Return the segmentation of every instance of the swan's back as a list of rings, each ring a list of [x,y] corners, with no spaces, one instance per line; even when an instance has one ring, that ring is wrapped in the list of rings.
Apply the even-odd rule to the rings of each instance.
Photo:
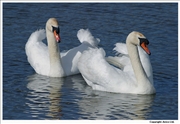
[[[97,49],[91,49],[83,52],[83,53],[79,60],[78,67],[82,75],[88,84],[89,85],[94,89],[97,90],[103,91],[120,92],[118,91],[126,92],[129,90],[124,88],[128,87],[126,86],[128,85],[130,86],[135,84],[130,83],[135,80],[134,79],[134,78],[129,77],[129,75],[123,72],[123,71],[112,66],[105,60],[105,53],[103,49],[101,48]],[[120,79],[122,80],[119,80]],[[124,83],[125,82],[127,83]]]
[[[47,45],[42,42],[42,40],[46,38],[46,34],[44,29],[39,29],[41,30],[38,30],[32,33],[27,42],[25,46],[25,49],[28,61],[32,67],[33,67],[36,72],[36,73],[44,75],[49,75],[50,66],[49,61],[49,56],[48,49]]]

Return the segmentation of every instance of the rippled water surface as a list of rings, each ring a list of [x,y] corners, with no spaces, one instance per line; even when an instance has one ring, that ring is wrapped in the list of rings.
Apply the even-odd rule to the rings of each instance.
[[[75,3],[3,3],[3,62],[3,81],[2,85],[3,89],[3,120],[50,119],[111,119],[126,120],[137,119],[156,120],[163,119],[174,120],[178,119],[178,3]],[[80,74],[63,78],[52,78],[36,74],[33,69],[29,64],[25,52],[25,45],[32,32],[45,27],[46,20],[51,17],[56,17],[60,23],[60,33],[62,41],[59,45],[61,50],[68,50],[80,44],[76,36],[78,30],[82,28],[89,28],[93,35],[101,39],[100,47],[104,48],[107,56],[114,55],[113,49],[116,42],[124,42],[128,33],[134,30],[142,32],[149,39],[150,43],[149,47],[152,54],[150,57],[153,69],[155,87],[157,91],[157,95],[141,95],[121,94],[93,91],[86,83]]]

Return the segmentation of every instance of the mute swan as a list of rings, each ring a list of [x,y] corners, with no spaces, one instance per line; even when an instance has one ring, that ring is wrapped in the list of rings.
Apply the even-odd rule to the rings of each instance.
[[[153,80],[151,64],[149,58],[150,51],[149,50],[147,46],[149,42],[142,33],[134,31],[128,35],[128,36],[126,40],[126,45],[122,44],[122,52],[124,49],[124,53],[128,54],[127,55],[121,54],[121,57],[118,57],[115,59],[113,57],[109,58],[108,57],[108,62],[105,57],[105,51],[101,48],[94,48],[96,49],[90,48],[89,50],[85,51],[84,51],[79,60],[78,67],[80,72],[87,83],[89,85],[95,90],[105,91],[110,92],[122,93],[143,94],[153,94],[155,93],[155,89],[153,85]],[[117,68],[113,66],[108,63],[109,62],[117,65],[121,68]],[[115,60],[117,59],[121,59],[123,60],[119,61]],[[144,62],[148,62],[142,64],[142,59],[143,61]],[[124,62],[125,63],[120,63],[120,62]]]
[[[47,21],[46,26],[46,34],[44,29],[41,29],[32,33],[27,42],[25,46],[25,49],[28,61],[37,73],[43,75],[53,77],[62,77],[80,73],[77,67],[77,63],[79,58],[80,57],[82,52],[90,47],[96,47],[100,41],[98,38],[94,38],[91,34],[87,28],[87,30],[81,29],[78,31],[77,36],[80,41],[82,44],[69,50],[66,52],[59,53],[59,48],[58,43],[59,43],[61,39],[59,33],[59,25],[57,19],[53,18],[51,18]],[[47,35],[47,40],[48,46],[41,41],[46,38]]]

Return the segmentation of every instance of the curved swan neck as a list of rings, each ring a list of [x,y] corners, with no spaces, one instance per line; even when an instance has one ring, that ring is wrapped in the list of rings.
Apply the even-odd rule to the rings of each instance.
[[[131,62],[134,72],[135,75],[137,80],[138,86],[143,86],[143,84],[147,83],[145,82],[149,82],[149,81],[143,67],[141,62],[140,59],[137,46],[133,44],[128,42],[127,45],[128,52]]]
[[[48,44],[49,55],[50,59],[50,76],[54,77],[58,77],[62,76],[60,77],[64,76],[64,71],[62,66],[61,61],[58,43],[57,43],[53,33],[51,32],[46,28],[46,32]]]
[[[55,38],[53,34],[54,33],[49,32],[51,31],[46,30],[48,44],[49,56],[50,54],[49,58],[50,56],[50,61],[52,61],[53,62],[55,57],[56,58],[58,59],[58,57],[60,61],[59,49],[58,44],[55,40]]]

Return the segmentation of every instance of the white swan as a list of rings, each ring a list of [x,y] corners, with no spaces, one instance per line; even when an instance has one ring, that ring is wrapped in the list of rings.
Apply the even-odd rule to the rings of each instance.
[[[104,50],[102,48],[96,49],[98,48],[87,50],[89,51],[84,51],[79,60],[78,67],[80,72],[87,83],[89,85],[95,90],[105,91],[110,92],[122,93],[143,94],[153,94],[155,93],[155,89],[153,85],[153,79],[151,63],[147,54],[151,54],[147,46],[149,42],[148,41],[143,34],[133,31],[128,36],[126,40],[126,46],[123,44],[119,46],[123,46],[122,49],[123,54],[122,54],[114,59],[113,57],[109,58],[107,63]],[[114,64],[121,68],[117,68],[109,64],[109,62]],[[128,55],[123,55],[126,54]]]
[[[58,21],[55,18],[51,18],[47,21],[46,26],[46,33],[44,29],[39,30],[32,33],[27,42],[25,46],[25,49],[28,61],[30,64],[38,74],[44,75],[52,77],[62,77],[80,73],[77,67],[78,60],[81,55],[82,52],[90,47],[96,47],[100,41],[99,39],[94,38],[91,34],[87,28],[87,30],[81,29],[78,31],[77,36],[80,41],[82,44],[67,51],[68,52],[62,52],[60,55],[58,43],[60,42],[59,27]],[[47,35],[47,40],[48,46],[41,41],[46,38]]]

